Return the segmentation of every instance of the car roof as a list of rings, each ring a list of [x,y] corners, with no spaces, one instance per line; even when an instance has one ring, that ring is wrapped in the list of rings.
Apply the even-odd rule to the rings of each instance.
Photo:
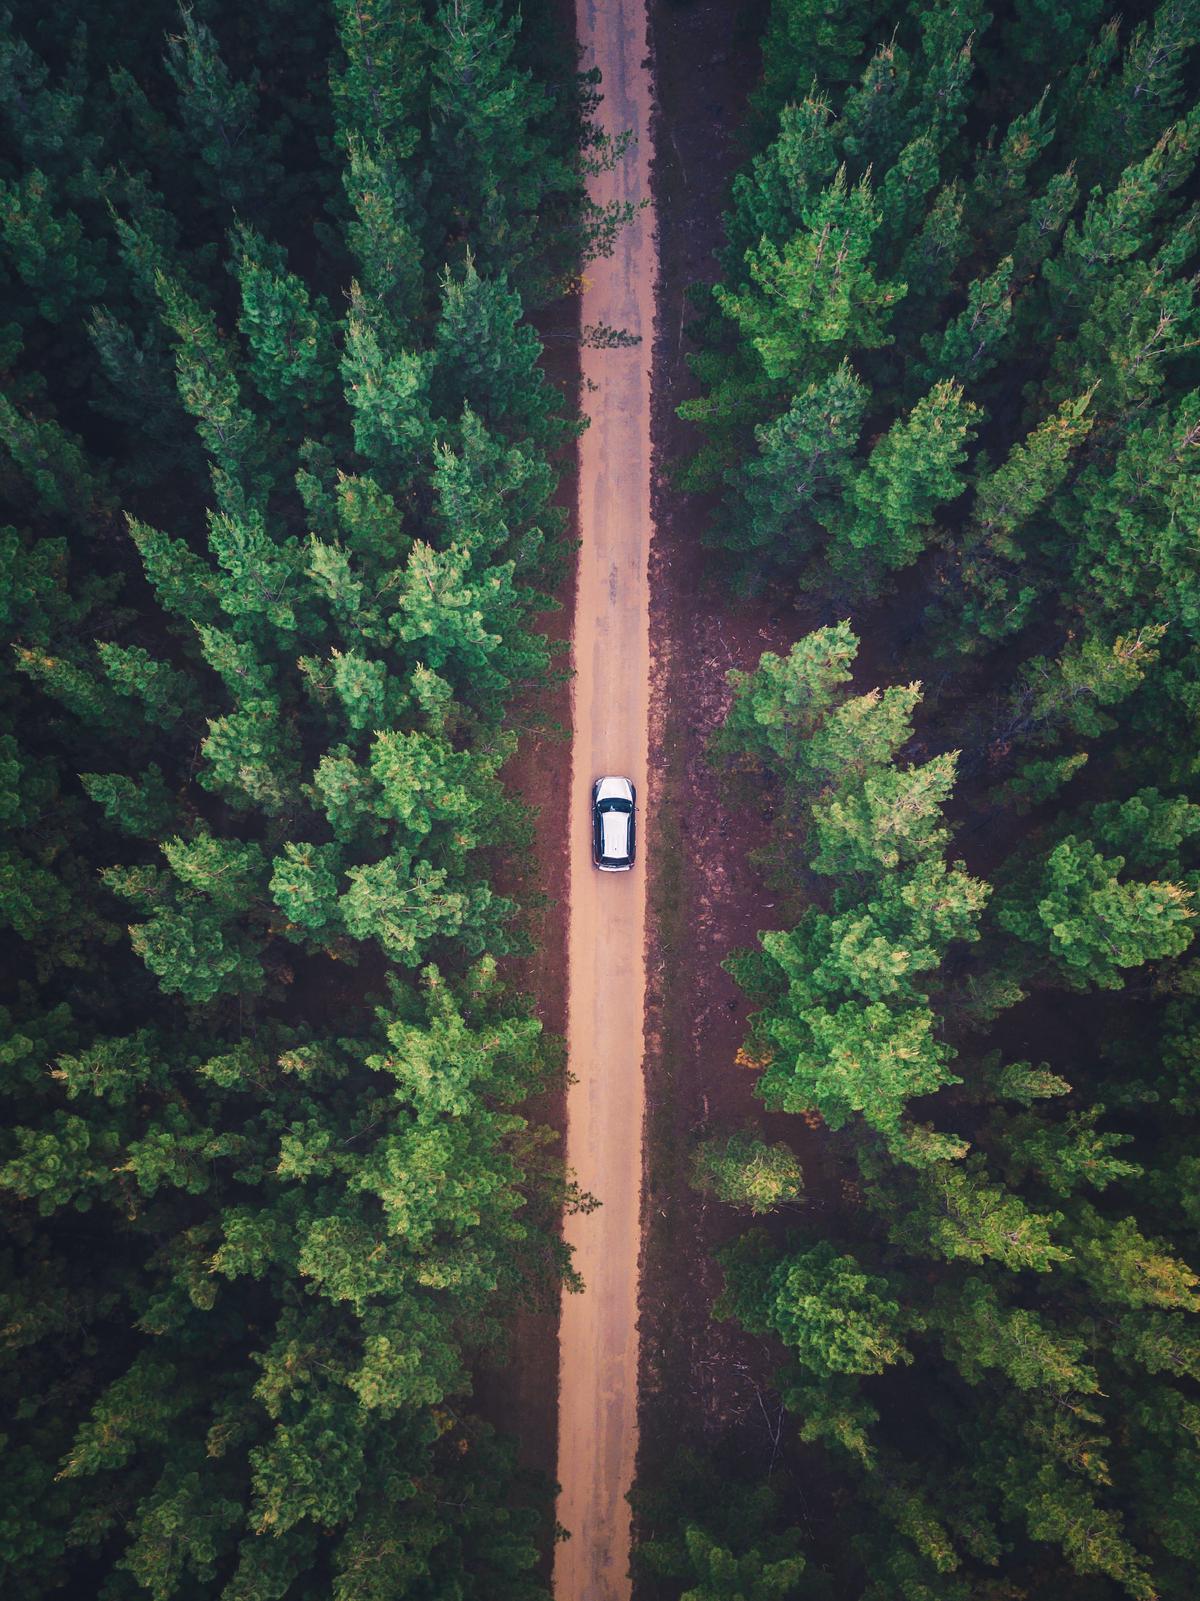
[[[607,811],[602,814],[602,854],[607,859],[621,859],[629,856],[629,835],[630,813],[623,811]]]
[[[606,776],[599,779],[595,787],[595,799],[600,800],[614,798],[622,799],[632,802],[634,797],[634,790],[632,784],[628,778],[613,776]]]

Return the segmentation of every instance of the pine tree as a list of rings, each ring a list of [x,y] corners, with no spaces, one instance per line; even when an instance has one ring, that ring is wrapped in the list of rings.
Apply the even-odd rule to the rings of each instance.
[[[941,187],[935,195],[918,230],[913,233],[900,258],[899,273],[908,286],[907,298],[911,308],[918,307],[925,317],[947,294],[960,260],[970,244],[963,220],[965,199],[961,184],[952,180]]]
[[[175,355],[178,392],[185,408],[196,420],[199,434],[216,467],[251,493],[258,487],[267,452],[261,424],[243,402],[235,364],[227,343],[221,338],[213,316],[163,273],[158,273],[155,280],[164,322],[178,340]]]
[[[723,254],[726,275],[738,277],[747,253],[765,238],[780,249],[803,222],[804,207],[812,203],[837,171],[831,104],[827,98],[817,94],[781,108],[777,135],[762,153],[753,158],[748,168],[736,174],[731,187],[732,210],[723,218],[727,242]]]
[[[876,162],[880,171],[886,171],[897,159],[913,128],[911,97],[913,67],[910,51],[893,37],[880,42],[863,68],[858,82],[847,94],[842,113],[842,148],[861,171]]]
[[[576,191],[575,172],[547,136],[548,109],[544,90],[517,61],[517,23],[486,0],[441,0],[431,25],[434,43],[430,88],[431,166],[436,176],[430,199],[450,240],[463,240],[488,274],[510,273],[515,285],[536,284],[535,241],[540,210],[552,214],[563,196]]]
[[[961,385],[948,381],[939,383],[884,435],[850,485],[846,508],[835,515],[831,559],[837,571],[857,588],[868,588],[873,571],[907,566],[917,558],[929,537],[936,507],[959,496],[966,487],[959,473],[979,410],[963,397]]]
[[[1073,987],[1121,988],[1122,970],[1186,951],[1193,938],[1191,892],[1179,883],[1120,879],[1124,858],[1104,856],[1091,842],[1068,836],[1041,861],[1029,880],[998,905],[996,916],[1001,927],[1039,952],[1036,962],[1049,957],[1060,980]]]
[[[119,695],[138,701],[147,720],[157,728],[171,729],[181,720],[194,721],[198,714],[198,699],[190,676],[138,646],[125,647],[112,643],[102,643],[98,647],[102,668],[110,683]]]
[[[389,321],[402,328],[418,320],[423,310],[426,292],[419,204],[412,184],[400,168],[398,157],[390,151],[375,152],[362,135],[351,133],[346,140],[347,165],[342,180],[357,217],[347,230],[347,240],[357,262],[358,278],[369,300],[382,307]]]
[[[887,171],[879,190],[882,219],[876,246],[877,255],[890,260],[901,241],[905,241],[916,223],[923,215],[927,198],[937,186],[940,172],[940,154],[937,142],[929,133],[922,133],[905,145],[894,164]]]
[[[1004,744],[1018,739],[1051,749],[1069,735],[1093,739],[1114,725],[1105,708],[1118,705],[1132,695],[1156,660],[1165,628],[1161,625],[1148,625],[1127,636],[1119,636],[1110,644],[1096,637],[1070,643],[1054,661],[1036,656],[1023,666],[1007,712],[997,727],[997,736]]]
[[[986,150],[981,153],[967,195],[973,232],[982,231],[991,242],[1009,237],[1015,224],[1022,221],[1026,209],[1029,172],[1052,141],[1056,130],[1053,118],[1046,115],[1047,89],[1028,111],[1012,119],[998,144],[993,129]]]
[[[243,224],[234,229],[235,268],[241,292],[242,310],[238,325],[249,347],[251,376],[261,395],[279,408],[288,404],[316,413],[328,402],[335,362],[330,333],[328,308],[320,298],[314,303],[305,284],[285,267],[281,252],[269,250],[261,236]]]
[[[232,713],[208,719],[208,732],[200,746],[205,765],[197,772],[197,781],[206,789],[225,798],[235,810],[244,811],[256,807],[271,815],[287,815],[297,806],[300,769],[295,727],[284,718],[282,705],[276,696],[247,696]]]
[[[1010,1268],[1045,1273],[1070,1260],[1073,1252],[1054,1242],[1054,1230],[1063,1222],[1062,1213],[1035,1213],[1017,1193],[991,1181],[980,1158],[970,1157],[964,1162],[940,1163],[916,1175],[917,1191],[904,1217],[894,1212],[888,1235],[915,1254],[973,1263],[993,1261]],[[882,1190],[879,1199],[894,1198],[894,1186]],[[912,1184],[914,1175],[905,1174],[906,1183]]]
[[[138,433],[143,442],[152,440],[158,445],[158,460],[148,452],[149,462],[133,471],[139,478],[150,479],[160,472],[197,470],[198,442],[179,401],[174,368],[160,331],[154,328],[142,334],[101,307],[95,307],[88,325],[88,336],[99,360],[107,392],[97,402],[107,413]]]
[[[754,1549],[739,1557],[730,1549],[719,1544],[698,1528],[690,1527],[683,1534],[691,1571],[688,1577],[692,1582],[686,1594],[698,1601],[767,1601],[794,1593],[794,1585],[804,1570],[805,1562],[803,1556],[795,1555],[772,1561]]]
[[[111,511],[110,493],[102,477],[88,464],[78,442],[55,421],[26,414],[6,395],[0,394],[0,444],[16,469],[36,493],[39,502],[50,515],[65,518],[76,528],[87,528],[92,522],[105,520]]]
[[[873,8],[863,9],[832,0],[788,0],[771,8],[763,43],[763,75],[754,93],[755,114],[765,123],[784,113],[794,92],[815,79],[834,85],[847,82],[855,76],[854,67],[878,13]]]
[[[561,569],[563,559],[560,538],[566,522],[562,511],[549,504],[553,480],[549,467],[536,452],[508,443],[488,430],[468,405],[457,422],[457,448],[444,443],[436,449],[433,476],[437,502],[437,515],[446,543],[466,543],[477,565],[514,560],[514,576],[548,588]]]
[[[992,471],[982,470],[977,478],[970,520],[953,553],[957,582],[965,593],[956,596],[962,622],[953,628],[958,647],[969,650],[1022,628],[1041,593],[1027,565],[1027,544],[1041,530],[1038,516],[1065,482],[1074,458],[1093,427],[1089,413],[1090,391],[1077,398],[1068,401],[1012,448],[1005,460]]]
[[[331,86],[341,143],[348,146],[352,138],[369,136],[403,163],[409,162],[419,147],[422,129],[428,110],[428,64],[434,41],[420,7],[409,0],[336,1],[335,8],[340,43],[346,60],[332,75]]]
[[[866,404],[866,391],[845,363],[823,382],[809,386],[776,421],[756,428],[757,453],[742,469],[730,473],[731,489],[722,542],[729,549],[744,553],[742,568],[745,583],[757,578],[762,569],[795,573],[822,536],[838,499],[852,477],[852,460]]]
[[[930,5],[920,12],[920,48],[913,120],[933,126],[938,137],[944,139],[956,134],[964,122],[968,89],[974,69],[974,44],[977,31],[986,26],[990,19],[979,0],[967,0],[966,4]]]
[[[155,839],[169,827],[173,819],[172,799],[161,770],[156,763],[150,763],[143,777],[139,781],[122,774],[81,774],[81,781],[91,799],[101,806],[108,820],[122,831],[139,838]]]
[[[432,390],[436,408],[456,418],[465,405],[493,432],[546,450],[576,430],[558,414],[557,397],[538,367],[541,347],[533,330],[521,320],[521,298],[504,277],[489,280],[478,273],[473,257],[468,255],[461,278],[448,271],[441,278],[441,314],[437,325]]]
[[[357,940],[375,939],[391,960],[413,969],[421,966],[433,940],[453,937],[474,954],[481,952],[489,938],[493,949],[505,947],[499,927],[510,907],[481,884],[466,890],[449,888],[447,871],[419,860],[414,864],[408,850],[399,850],[375,862],[351,869],[347,875],[351,886],[340,898],[340,914],[349,933]]]
[[[1129,1136],[1096,1127],[1107,1110],[1100,1102],[1081,1113],[1069,1113],[1061,1124],[1050,1124],[1044,1118],[1028,1115],[1010,1120],[1002,1131],[1008,1176],[1024,1181],[1030,1174],[1056,1195],[1065,1197],[1086,1185],[1100,1192],[1111,1184],[1141,1177],[1143,1168],[1114,1154],[1131,1141]]]
[[[160,906],[144,923],[130,925],[131,948],[144,962],[167,994],[178,994],[192,1003],[205,1003],[222,993],[251,994],[261,990],[264,981],[261,964],[251,942],[239,937],[230,920],[213,907],[199,903],[185,903],[179,907]]]
[[[181,34],[168,36],[165,67],[177,91],[181,119],[213,189],[228,207],[257,216],[265,210],[284,173],[277,161],[278,139],[272,135],[264,135],[256,129],[258,86],[254,81],[236,83],[225,64],[212,31],[186,7],[180,7]]]
[[[775,1331],[802,1366],[818,1376],[879,1373],[896,1362],[911,1363],[912,1357],[902,1342],[906,1331],[920,1328],[919,1319],[905,1320],[885,1278],[865,1272],[855,1259],[839,1256],[826,1241],[773,1262],[764,1252],[760,1238],[752,1234],[722,1255],[726,1287],[716,1309],[717,1316],[735,1316],[755,1332]]]
[[[919,860],[945,843],[947,836],[941,813],[955,783],[956,753],[947,753],[915,768],[887,771],[867,777],[860,790],[842,796],[834,795],[815,805],[813,819],[814,871],[827,874],[868,873],[902,866]]]
[[[872,349],[890,342],[887,325],[906,288],[903,282],[877,280],[868,255],[881,216],[866,178],[850,187],[843,167],[803,215],[803,227],[779,248],[765,238],[746,257],[750,283],[744,292],[731,292],[719,285],[714,290],[719,307],[734,321],[771,379],[789,381],[811,377],[814,358],[831,367],[849,348]]]
[[[1013,277],[1019,281],[1029,278],[1042,264],[1054,249],[1070,215],[1075,209],[1078,198],[1078,180],[1072,167],[1063,172],[1056,174],[1048,180],[1043,191],[1031,201],[1027,218],[1018,229],[1013,246]]]
[[[726,1140],[711,1139],[702,1143],[695,1152],[692,1181],[696,1188],[714,1195],[725,1204],[743,1207],[757,1215],[798,1199],[803,1189],[802,1171],[793,1153],[784,1143],[768,1144],[745,1132],[731,1134]]]
[[[767,1107],[795,1113],[815,1109],[832,1129],[844,1127],[856,1113],[875,1130],[895,1132],[908,1101],[959,1081],[949,1067],[951,1052],[935,1035],[935,1016],[925,1007],[897,1007],[878,1002],[845,1001],[833,1007],[780,1008],[778,1015],[757,1025],[757,1036],[771,1056],[759,1090]]]
[[[38,650],[17,646],[15,653],[17,670],[36,683],[42,691],[59,702],[85,725],[93,725],[111,731],[121,724],[118,698],[90,664]]]
[[[927,336],[923,342],[929,361],[921,376],[928,380],[955,379],[962,383],[977,381],[999,361],[1009,332],[1012,314],[1012,294],[1013,258],[1007,255],[986,278],[976,279],[969,287],[966,307],[940,334]]]
[[[727,678],[733,690],[733,702],[712,744],[714,757],[722,758],[743,752],[757,761],[786,765],[796,756],[833,703],[838,687],[850,681],[850,666],[857,653],[858,643],[847,622],[809,634],[795,644],[786,659],[766,652],[752,675],[732,669]]]
[[[1035,1311],[1005,1303],[997,1289],[982,1278],[972,1277],[951,1290],[948,1286],[936,1295],[932,1319],[958,1371],[976,1385],[988,1371],[999,1370],[1021,1391],[1044,1389],[1059,1395],[1094,1395],[1100,1388],[1098,1375],[1083,1359],[1087,1348],[1081,1338],[1060,1333]]]
[[[60,323],[103,294],[107,285],[103,246],[87,238],[77,213],[55,202],[53,187],[44,173],[34,168],[17,182],[0,182],[0,239],[9,265],[33,296],[36,314],[52,323]]]
[[[1155,409],[1145,421],[1133,424],[1113,462],[1089,464],[1081,473],[1059,515],[1071,538],[1078,541],[1077,571],[1087,586],[1092,603],[1119,617],[1145,615],[1153,606],[1163,621],[1180,622],[1190,635],[1197,625],[1194,604],[1195,585],[1190,553],[1182,534],[1190,515],[1196,480],[1186,467],[1191,442],[1200,423],[1200,397],[1188,394],[1175,407]]]
[[[386,326],[377,307],[353,285],[341,369],[346,399],[351,408],[355,448],[366,461],[405,483],[413,473],[413,458],[425,452],[432,440],[433,426],[427,394],[432,363],[431,353],[388,348],[383,337]]]

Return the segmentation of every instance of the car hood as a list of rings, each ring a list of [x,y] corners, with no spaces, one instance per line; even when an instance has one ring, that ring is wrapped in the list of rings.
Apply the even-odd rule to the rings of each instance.
[[[595,792],[595,797],[597,801],[608,799],[621,799],[633,803],[633,793],[632,786],[627,779],[618,777],[603,777],[598,782]]]

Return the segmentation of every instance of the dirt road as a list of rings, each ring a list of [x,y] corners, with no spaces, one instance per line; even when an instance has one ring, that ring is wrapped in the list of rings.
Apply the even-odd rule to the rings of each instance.
[[[619,1601],[628,1596],[629,1512],[625,1497],[632,1480],[637,1442],[637,1301],[642,1165],[645,883],[643,851],[632,873],[598,873],[590,862],[589,797],[592,781],[602,774],[628,775],[638,788],[640,847],[646,816],[649,664],[650,366],[656,262],[652,213],[647,209],[622,236],[613,257],[589,265],[582,312],[583,325],[607,324],[641,336],[643,343],[629,350],[584,352],[584,405],[592,421],[581,442],[579,559],[574,650],[568,1009],[569,1066],[575,1077],[567,1101],[567,1158],[581,1185],[602,1200],[601,1210],[568,1220],[567,1235],[586,1286],[583,1295],[565,1295],[560,1340],[558,1519],[572,1535],[555,1549],[555,1601]],[[603,125],[612,134],[631,128],[638,137],[615,172],[592,181],[595,200],[649,198],[650,96],[645,0],[576,0],[584,67],[597,64],[603,73]]]

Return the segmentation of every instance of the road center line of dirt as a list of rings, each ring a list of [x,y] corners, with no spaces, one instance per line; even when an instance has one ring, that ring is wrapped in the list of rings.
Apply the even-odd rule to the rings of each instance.
[[[574,1080],[567,1097],[567,1160],[582,1187],[602,1200],[599,1211],[568,1219],[565,1233],[587,1288],[564,1299],[560,1336],[557,1517],[572,1537],[555,1548],[555,1601],[622,1601],[629,1596],[630,1514],[625,1498],[632,1481],[637,1444],[637,1320],[642,1162],[646,808],[649,698],[650,375],[657,262],[653,215],[648,207],[620,237],[613,256],[589,265],[583,297],[582,324],[622,328],[642,339],[633,349],[583,352],[582,373],[591,426],[580,441],[580,535],[575,623],[568,942],[568,1057]],[[577,0],[577,25],[585,66],[598,65],[603,75],[601,121],[612,137],[632,128],[636,139],[614,171],[590,182],[595,202],[649,199],[651,97],[645,0]],[[631,873],[600,873],[592,867],[589,807],[592,781],[605,773],[630,777],[638,788],[639,858]]]

